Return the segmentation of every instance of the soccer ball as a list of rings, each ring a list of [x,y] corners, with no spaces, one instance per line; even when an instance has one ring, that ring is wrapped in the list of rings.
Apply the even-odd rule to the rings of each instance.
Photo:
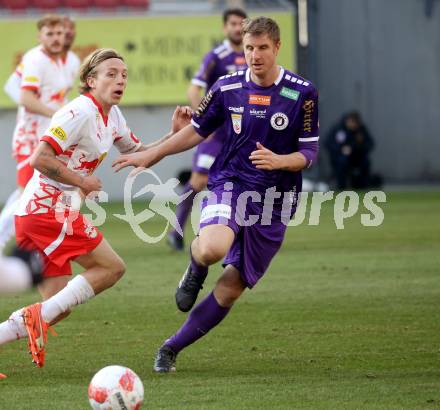
[[[93,409],[98,410],[139,410],[142,404],[144,396],[144,387],[139,377],[130,369],[126,367],[116,365],[112,365],[104,368],[97,372],[92,379],[89,385],[88,392],[89,401]]]

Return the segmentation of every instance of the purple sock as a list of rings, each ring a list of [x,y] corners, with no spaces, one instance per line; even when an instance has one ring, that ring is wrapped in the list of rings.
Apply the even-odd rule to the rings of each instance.
[[[177,205],[176,212],[177,221],[179,224],[183,232],[189,214],[192,208],[194,198],[197,193],[193,189],[189,182],[185,184],[184,189],[182,195],[192,190],[194,191],[183,201]],[[180,234],[176,230],[172,230],[171,234],[180,237]]]
[[[223,320],[230,310],[230,308],[220,306],[211,292],[207,297],[198,304],[192,311],[185,322],[177,332],[171,337],[165,341],[165,345],[169,346],[175,353],[177,353],[187,346],[191,344],[208,333],[211,329],[217,325]]]

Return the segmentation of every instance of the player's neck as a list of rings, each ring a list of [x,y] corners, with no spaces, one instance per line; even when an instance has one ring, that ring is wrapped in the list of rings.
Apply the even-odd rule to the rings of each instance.
[[[56,61],[57,60],[61,57],[61,52],[59,53],[52,53],[43,46],[42,46],[41,50],[42,50],[44,54],[45,54],[51,59]]]
[[[112,105],[107,104],[98,96],[95,93],[91,92],[90,93],[98,104],[99,104],[99,108],[101,109],[103,114],[107,117],[111,109]]]
[[[64,49],[60,56],[61,59],[64,64],[66,62],[69,49]]]
[[[237,53],[241,53],[243,51],[243,47],[242,44],[235,44],[231,42],[230,41],[230,45],[233,51]]]
[[[238,44],[235,43],[229,39],[226,39],[226,40],[231,48],[234,52],[241,53],[243,51],[243,47],[242,43]]]
[[[273,66],[268,72],[263,75],[265,76],[258,76],[256,75],[251,71],[250,75],[252,82],[261,87],[269,87],[273,85],[277,79],[279,75],[280,71],[280,67],[277,65]]]

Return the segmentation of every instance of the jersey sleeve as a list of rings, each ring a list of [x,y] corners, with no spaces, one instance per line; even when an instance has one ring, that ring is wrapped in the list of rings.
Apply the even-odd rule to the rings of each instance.
[[[21,77],[17,72],[18,71],[14,71],[9,77],[4,86],[4,90],[7,95],[17,104],[19,104],[20,97]]]
[[[307,161],[307,167],[310,167],[317,159],[319,148],[319,132],[318,99],[318,91],[313,87],[310,92],[306,96],[302,105],[300,118],[301,122],[301,129],[298,141],[298,151],[304,155]]]
[[[21,89],[25,89],[34,91],[38,91],[40,87],[43,75],[43,65],[42,60],[34,57],[29,56],[28,58],[22,60],[22,68]]]
[[[136,137],[128,126],[124,117],[118,107],[115,107],[118,118],[118,127],[116,131],[116,135],[114,137],[113,144],[118,150],[121,154],[125,154],[134,152],[138,150],[142,144],[140,140]]]
[[[86,113],[75,108],[71,109],[67,106],[55,113],[51,120],[50,126],[41,139],[51,145],[57,155],[61,154],[71,146],[77,144],[79,140],[86,130],[88,117]]]
[[[191,83],[199,86],[206,89],[210,80],[211,76],[216,64],[215,55],[211,52],[206,54],[198,70],[192,79]]]
[[[217,81],[205,96],[204,96],[197,109],[193,114],[191,122],[195,130],[201,137],[205,138],[207,137],[224,123],[226,117],[225,112],[224,101],[220,85]]]

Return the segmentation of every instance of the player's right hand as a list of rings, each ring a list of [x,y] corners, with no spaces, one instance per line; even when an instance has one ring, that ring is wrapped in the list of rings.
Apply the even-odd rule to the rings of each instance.
[[[80,188],[86,196],[91,192],[96,191],[100,191],[102,187],[102,183],[100,179],[94,175],[90,175],[83,178]]]
[[[132,166],[136,168],[144,168],[149,167],[157,163],[161,158],[158,154],[157,147],[152,147],[145,151],[140,151],[130,154],[122,155],[115,160],[112,165],[116,173],[122,169],[127,167]]]

